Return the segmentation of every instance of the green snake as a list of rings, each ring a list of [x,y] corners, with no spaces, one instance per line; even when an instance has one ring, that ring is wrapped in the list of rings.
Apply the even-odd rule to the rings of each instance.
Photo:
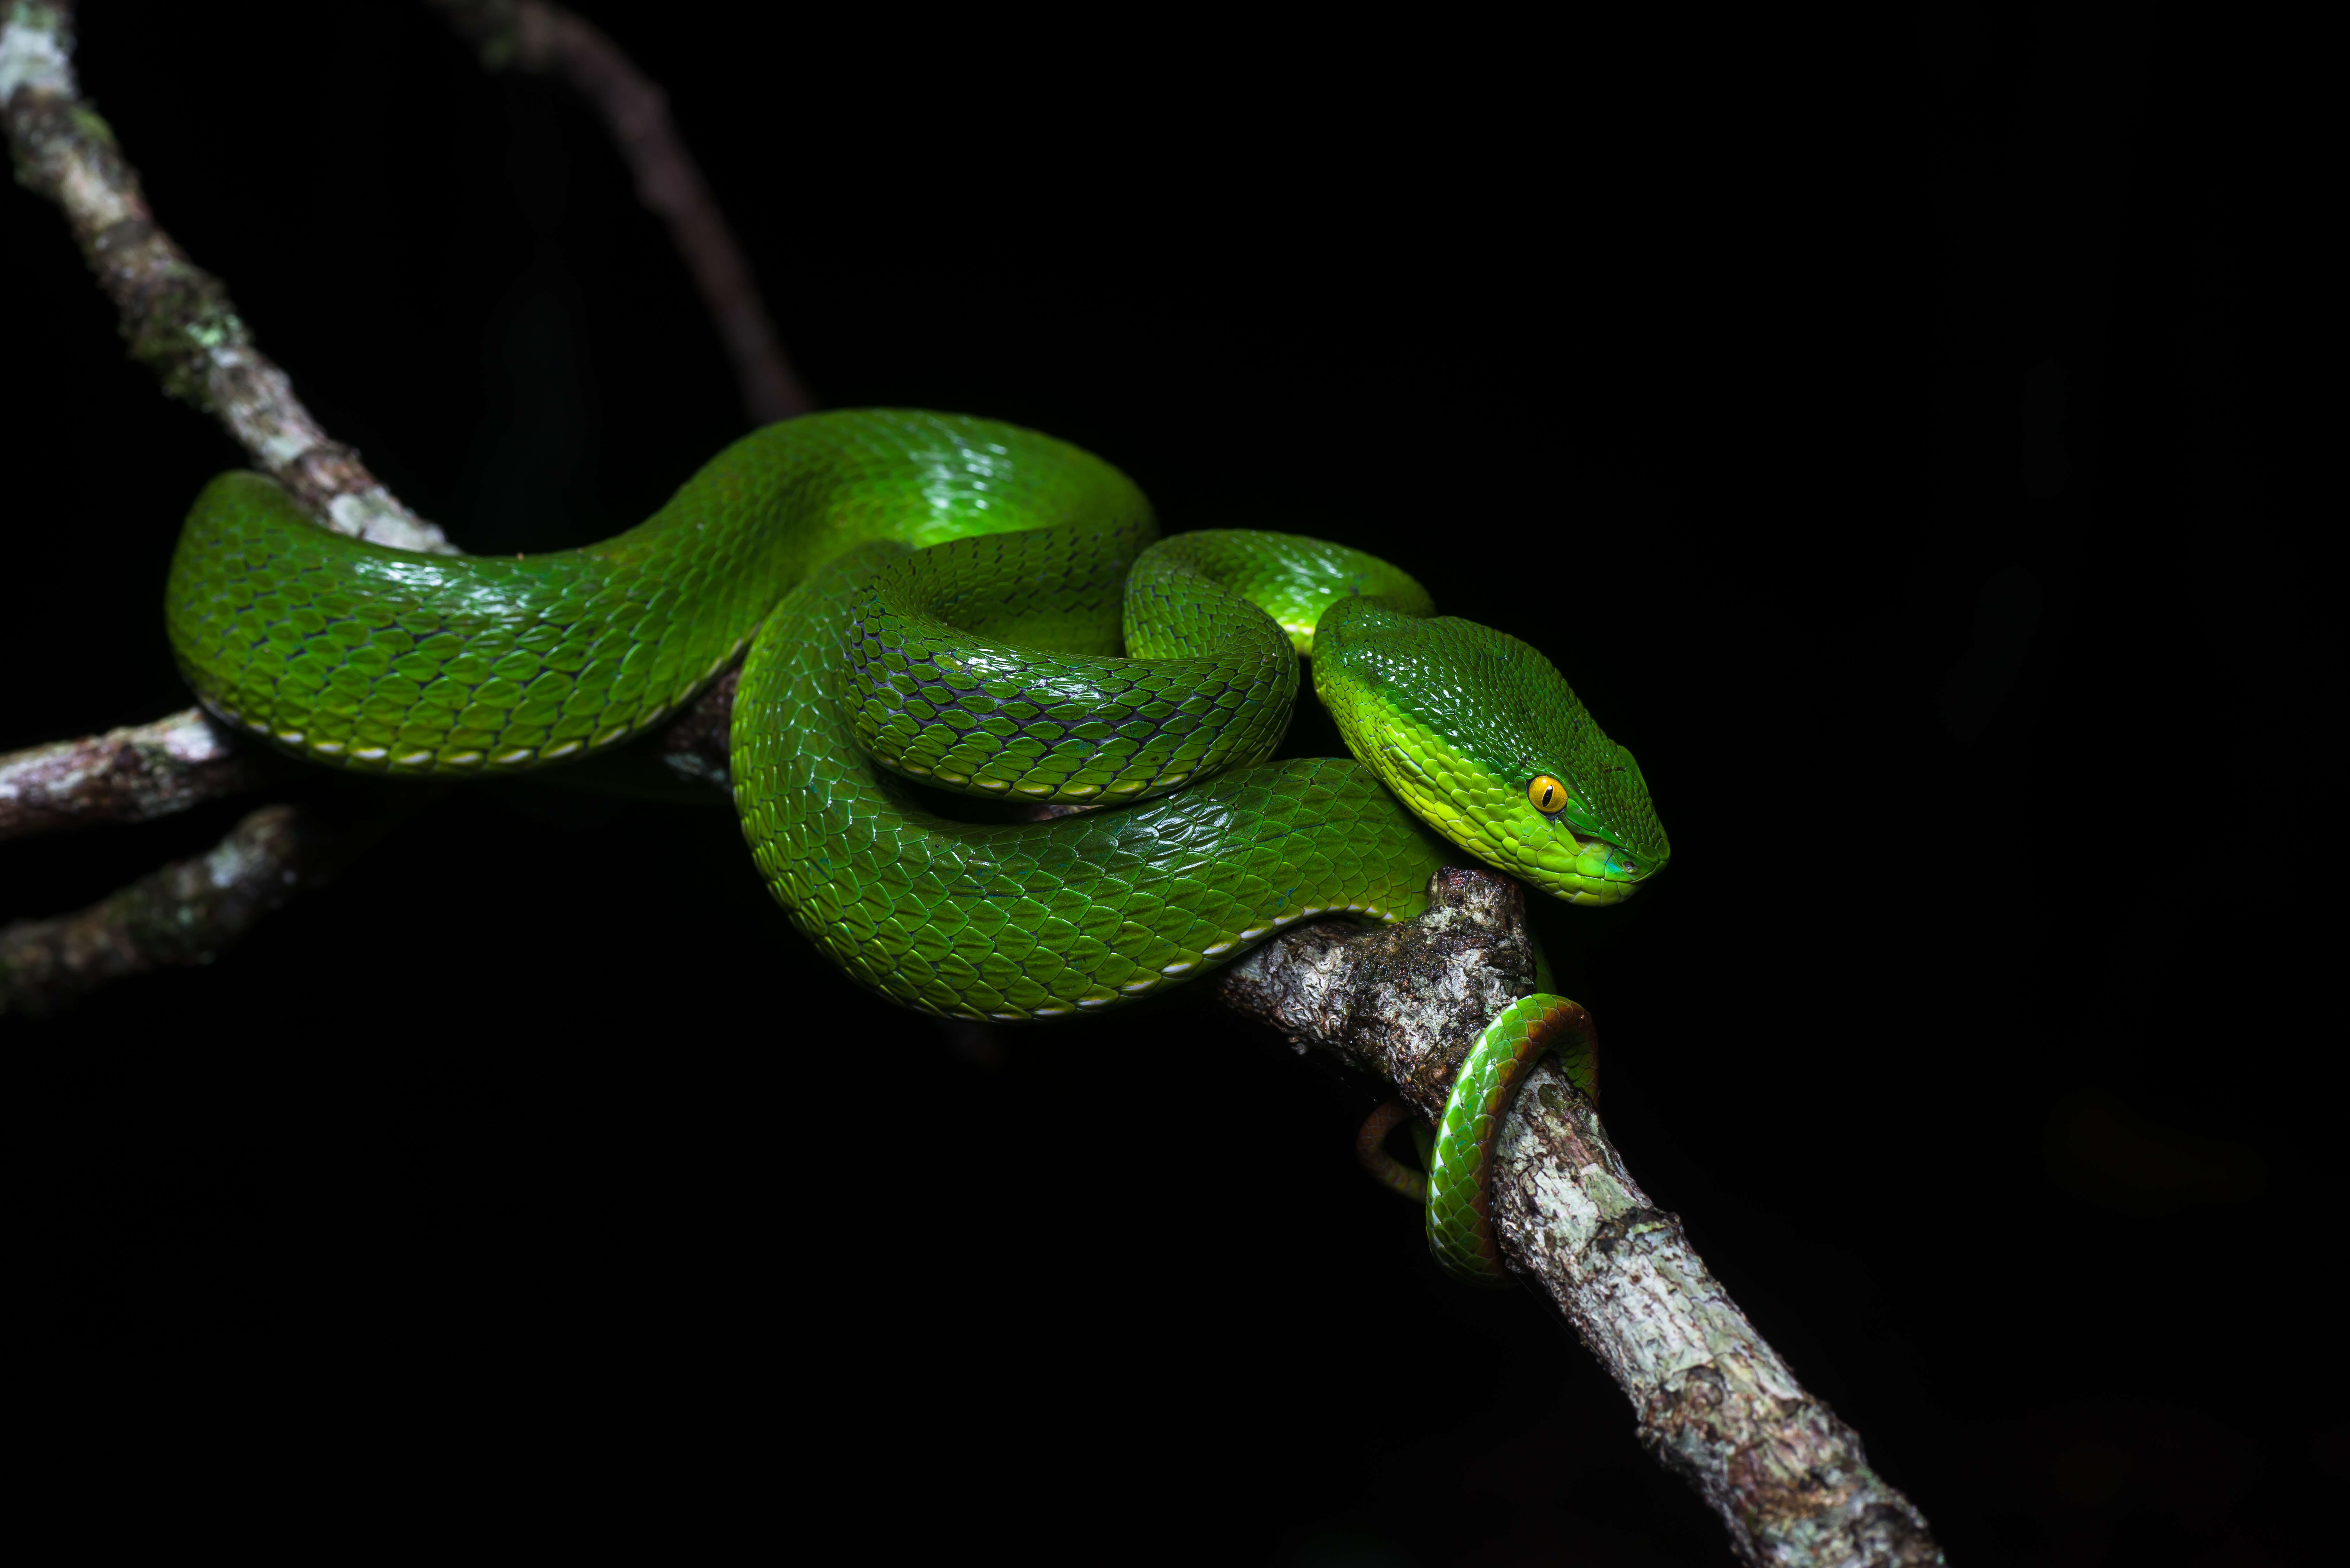
[[[242,472],[213,479],[186,519],[167,586],[168,632],[186,680],[216,716],[317,763],[394,775],[492,775],[588,757],[661,723],[747,649],[733,710],[730,780],[758,869],[795,924],[857,980],[903,1006],[962,1019],[1028,1021],[1116,1006],[1201,975],[1300,920],[1328,913],[1397,922],[1423,910],[1430,875],[1464,851],[1557,898],[1589,906],[1617,902],[1666,862],[1668,846],[1632,755],[1602,734],[1552,663],[1525,642],[1476,624],[1438,616],[1419,583],[1375,556],[1283,533],[1209,530],[1158,540],[1150,506],[1124,473],[1078,448],[1020,428],[957,415],[859,410],[811,415],[747,435],[707,463],[649,521],[598,545],[524,558],[420,555],[317,528],[273,480]],[[1505,1009],[1463,1061],[1436,1133],[1425,1201],[1435,1254],[1466,1279],[1502,1277],[1485,1208],[1493,1137],[1514,1085],[1574,1007],[1546,994]],[[1303,656],[1355,759],[1268,760],[1285,730]],[[1040,821],[959,821],[924,800],[931,789],[1072,810]],[[1593,1088],[1586,1029],[1565,1065]]]

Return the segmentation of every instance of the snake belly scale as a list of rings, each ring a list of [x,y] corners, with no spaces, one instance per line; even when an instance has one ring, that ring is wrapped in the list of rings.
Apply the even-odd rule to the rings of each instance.
[[[1612,904],[1663,864],[1667,851],[1636,763],[1596,728],[1548,660],[1515,638],[1433,614],[1419,585],[1376,556],[1290,535],[1217,530],[1159,540],[1142,494],[1118,471],[1079,449],[1020,428],[956,415],[858,410],[809,416],[748,435],[712,461],[642,525],[586,548],[517,559],[416,555],[317,529],[271,480],[227,473],[204,489],[184,526],[167,589],[167,624],[183,674],[212,711],[283,749],[336,767],[395,774],[490,774],[564,763],[643,734],[749,647],[733,709],[731,775],[741,823],[763,877],[798,928],[862,983],[904,1006],[968,1019],[1033,1020],[1114,1006],[1206,971],[1298,920],[1332,912],[1396,921],[1420,912],[1430,875],[1467,851],[1571,902]],[[1268,760],[1284,731],[1304,652],[1357,759]],[[966,823],[925,805],[922,788],[1081,809],[1047,822]],[[1498,1274],[1489,1245],[1437,1250],[1464,1277]],[[1530,1060],[1523,1027],[1489,1050]],[[1469,1212],[1450,1189],[1430,1192],[1431,1211]],[[1480,1181],[1490,1161],[1452,1160]]]

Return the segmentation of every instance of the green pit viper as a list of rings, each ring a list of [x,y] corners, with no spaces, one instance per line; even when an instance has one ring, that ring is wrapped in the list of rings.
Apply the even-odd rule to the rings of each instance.
[[[599,545],[525,558],[424,555],[359,542],[315,527],[276,483],[249,472],[222,474],[203,492],[185,524],[167,586],[168,632],[185,677],[212,712],[288,752],[337,767],[398,775],[490,775],[580,759],[644,733],[748,650],[733,711],[730,776],[743,829],[767,886],[798,928],[859,981],[901,1005],[962,1019],[1033,1021],[1119,1005],[1204,973],[1296,922],[1326,913],[1397,922],[1423,910],[1430,876],[1463,851],[1575,904],[1613,904],[1664,865],[1669,849],[1633,756],[1604,736],[1551,662],[1515,637],[1434,613],[1421,586],[1376,556],[1290,535],[1245,530],[1157,536],[1150,506],[1124,473],[1078,448],[1014,426],[947,414],[858,410],[811,415],[745,436],[702,468],[650,520]],[[1503,1274],[1486,1210],[1491,1146],[1515,1084],[1545,1047],[1590,1091],[1596,1060],[1581,1008],[1546,993],[1505,1009],[1465,1059],[1434,1137],[1426,1181],[1370,1150],[1390,1182],[1424,1196],[1432,1250],[1456,1275],[1490,1282]],[[1286,728],[1303,656],[1355,759],[1268,760]],[[1088,809],[1035,823],[965,823],[927,807],[907,780],[950,792]]]

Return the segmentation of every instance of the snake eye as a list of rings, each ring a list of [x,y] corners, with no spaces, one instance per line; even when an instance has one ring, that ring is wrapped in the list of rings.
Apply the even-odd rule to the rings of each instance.
[[[1544,813],[1555,813],[1565,805],[1567,797],[1565,788],[1555,777],[1545,774],[1535,776],[1528,785],[1527,795],[1531,804]]]

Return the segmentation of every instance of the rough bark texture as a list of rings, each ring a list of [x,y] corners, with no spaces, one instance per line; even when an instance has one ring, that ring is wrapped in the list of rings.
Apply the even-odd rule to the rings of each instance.
[[[601,30],[564,6],[539,0],[432,0],[480,51],[485,66],[494,69],[512,65],[534,73],[560,76],[596,108],[631,172],[639,202],[665,220],[674,246],[691,272],[735,370],[745,412],[754,427],[793,417],[816,406],[785,356],[742,250],[671,119],[667,98]]]
[[[1492,1210],[1506,1264],[1551,1298],[1632,1402],[1643,1442],[1695,1487],[1721,1519],[1742,1560],[1757,1565],[1929,1565],[1945,1561],[1916,1508],[1867,1468],[1858,1438],[1799,1384],[1692,1251],[1678,1218],[1648,1201],[1607,1137],[1594,1107],[1546,1060],[1533,1072],[1505,1122],[1497,1150]],[[1494,1012],[1534,989],[1534,952],[1519,885],[1490,870],[1447,868],[1430,881],[1431,909],[1411,925],[1366,930],[1333,922],[1285,933],[1207,982],[1226,1004],[1282,1032],[1301,1050],[1318,1045],[1395,1085],[1416,1109],[1433,1118],[1461,1058]]]
[[[156,969],[209,962],[272,910],[318,879],[348,852],[348,836],[324,832],[310,816],[290,805],[272,805],[250,814],[208,853],[167,866],[78,912],[52,919],[16,921],[0,929],[0,1012],[42,1015],[61,1010],[102,985]]]
[[[70,6],[60,0],[11,0],[0,20],[0,106],[18,182],[58,204],[86,260],[116,306],[132,355],[153,369],[169,393],[215,415],[263,470],[282,482],[317,521],[336,532],[409,549],[451,550],[439,528],[411,514],[365,469],[355,451],[328,438],[295,395],[288,376],[257,349],[221,281],[199,268],[155,222],[138,179],[106,123],[80,97],[70,60]]]
[[[277,754],[235,738],[200,710],[192,708],[147,724],[120,728],[107,732],[0,755],[0,838],[102,823],[138,821],[168,815],[207,800],[243,792],[284,775],[287,764]]]
[[[1260,948],[1209,981],[1225,1005],[1282,1031],[1300,1051],[1316,1045],[1390,1083],[1426,1121],[1438,1118],[1460,1063],[1488,1021],[1514,1000],[1534,992],[1534,947],[1524,923],[1523,890],[1510,879],[1481,871],[1447,867],[1431,881],[1434,903],[1418,921],[1367,930],[1341,921],[1305,926]]]

